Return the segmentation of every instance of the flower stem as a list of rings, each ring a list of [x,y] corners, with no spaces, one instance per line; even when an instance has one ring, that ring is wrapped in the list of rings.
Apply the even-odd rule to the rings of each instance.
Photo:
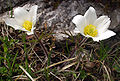
[[[48,52],[46,48],[43,44],[42,42],[38,37],[36,33],[34,34],[37,40],[38,40],[41,47],[44,52],[45,56],[48,57]]]
[[[88,38],[86,37],[83,38],[83,39],[79,44],[80,47],[86,42]]]

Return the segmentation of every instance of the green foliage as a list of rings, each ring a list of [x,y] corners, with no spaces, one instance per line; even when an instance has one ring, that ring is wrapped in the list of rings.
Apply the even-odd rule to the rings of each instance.
[[[0,50],[1,52],[3,48],[4,52],[0,54],[0,74],[2,77],[0,79],[3,80],[1,79],[9,81],[10,78],[11,80],[11,76],[14,76],[12,75],[18,71],[14,72],[13,69],[13,68],[17,68],[13,66],[15,66],[15,61],[18,53],[17,53],[14,55],[11,53],[10,48],[12,48],[15,44],[17,41],[16,39],[16,41],[12,39],[10,40],[8,40],[8,37],[3,38],[1,37],[0,36],[1,43],[2,41],[2,47],[1,45]]]
[[[100,41],[100,48],[98,52],[99,56],[99,60],[101,61],[105,60],[108,55],[108,53],[107,52],[111,49],[107,46],[104,47],[104,43],[103,45],[102,41]]]
[[[17,43],[20,41],[12,39],[9,40],[8,37],[2,38],[4,37],[0,37],[0,42],[1,40],[2,44],[0,48],[0,52],[2,52],[0,55],[0,74],[1,78],[0,76],[0,81],[12,81],[12,77],[16,74],[22,73],[21,72],[21,70],[19,69],[19,65],[20,64],[16,63],[16,58],[18,57],[18,53],[19,53],[17,49],[16,52],[17,53],[13,52],[13,48],[16,44]],[[3,53],[2,51],[3,48]]]
[[[85,71],[84,70],[80,70],[80,72],[81,76],[80,74],[80,79],[84,79],[87,75]]]
[[[56,81],[59,79],[63,79],[63,76],[66,81],[72,81],[77,80],[75,81],[82,80],[92,80],[100,80],[96,77],[99,76],[99,75],[105,78],[107,78],[108,77],[102,65],[102,62],[107,69],[110,68],[113,74],[114,70],[117,74],[116,77],[120,77],[120,63],[119,58],[120,60],[119,53],[119,48],[118,46],[117,50],[118,51],[112,52],[116,54],[110,54],[109,51],[113,51],[111,48],[103,44],[103,42],[97,43],[97,44],[93,42],[90,40],[85,41],[80,35],[80,34],[76,36],[77,37],[72,36],[67,39],[66,39],[63,41],[59,42],[58,41],[56,45],[56,41],[52,41],[52,39],[46,38],[52,35],[54,33],[45,33],[48,31],[46,30],[40,34],[37,40],[33,37],[29,37],[21,31],[18,31],[18,33],[22,33],[23,34],[21,36],[16,39],[6,37],[0,37],[0,81],[12,81],[14,76],[21,75],[26,75],[19,67],[19,65],[23,66],[24,69],[34,78],[39,77],[40,75],[40,80],[37,81],[46,81],[44,80],[51,81]],[[48,52],[47,58],[45,55],[38,42],[43,39]],[[64,60],[73,58],[75,57],[79,57],[76,59],[72,60],[58,64],[58,62],[64,61]],[[63,72],[59,71],[64,67],[66,67],[66,65],[68,68],[64,70],[66,71],[63,70]],[[68,67],[69,64],[73,63],[76,62],[76,64],[70,67]],[[48,68],[45,67],[47,67],[53,65],[51,64],[57,64],[53,66]],[[54,46],[55,45],[53,49],[51,44],[51,42]],[[46,40],[50,40],[50,42],[46,42]],[[38,55],[37,57],[35,54],[35,53]],[[87,45],[91,45],[92,46],[87,46]],[[58,49],[57,47],[58,44]],[[81,55],[84,54],[83,56]]]

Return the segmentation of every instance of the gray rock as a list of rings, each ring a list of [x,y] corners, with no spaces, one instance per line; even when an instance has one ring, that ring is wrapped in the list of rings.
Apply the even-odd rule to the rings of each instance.
[[[102,5],[98,3],[98,4],[91,2],[87,2],[87,0],[64,0],[59,3],[59,4],[53,0],[48,0],[50,1],[46,0],[29,0],[25,3],[30,6],[31,6],[35,4],[39,5],[38,6],[38,18],[37,18],[38,20],[37,25],[36,25],[39,30],[44,27],[44,24],[47,23],[47,27],[49,28],[51,27],[55,27],[55,30],[54,30],[57,34],[55,36],[61,39],[63,38],[61,37],[69,37],[59,33],[63,30],[68,30],[72,31],[75,27],[75,25],[71,22],[73,17],[78,14],[84,15],[84,14],[89,7],[92,6],[96,9],[96,14],[97,12],[98,17],[102,15],[109,15],[109,18],[110,16],[112,22],[110,28],[111,29],[115,29],[116,31],[116,27],[120,24],[120,9],[117,9],[113,11],[109,11],[111,12],[108,14],[104,11],[104,5]],[[19,0],[15,3],[14,4],[18,4],[19,2]],[[20,0],[21,2],[23,1],[27,1],[25,0]],[[12,1],[15,2],[15,0]],[[1,0],[0,4],[2,2]],[[15,5],[13,5],[14,8]],[[58,4],[57,6],[55,5]],[[21,5],[23,5],[22,3]]]
[[[30,0],[0,0],[0,14],[1,14],[12,9],[13,7],[22,5],[26,3],[26,2]]]
[[[115,29],[119,24],[120,26],[120,9],[116,9],[111,13],[109,14],[112,22],[111,23],[110,29],[111,27],[111,29]]]

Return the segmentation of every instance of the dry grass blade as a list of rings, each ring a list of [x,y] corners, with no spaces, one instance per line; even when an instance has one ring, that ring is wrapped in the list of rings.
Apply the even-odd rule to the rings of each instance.
[[[61,81],[62,81],[60,78],[51,72],[49,73],[51,74]]]
[[[108,76],[109,81],[111,81],[109,72],[108,71],[105,65],[101,62],[103,66],[103,67],[105,70]]]
[[[112,53],[113,48],[115,48],[115,46],[120,45],[120,42],[118,42],[114,44],[111,48],[112,49],[107,52],[108,53],[113,54],[113,53],[117,51],[115,49]],[[117,50],[118,50],[118,49],[117,48]]]
[[[24,72],[23,71],[21,75],[15,76],[11,78],[16,78],[15,81],[16,81],[22,77],[24,77],[24,75],[23,75]],[[25,77],[27,77],[25,76]],[[17,78],[16,77],[17,77]]]
[[[68,59],[67,60],[61,61],[57,63],[55,63],[45,68],[47,69],[57,65],[65,62],[70,61],[78,58],[76,57]],[[44,69],[43,69],[39,71],[40,72],[46,70]],[[38,73],[39,72],[37,72],[37,73]]]
[[[12,77],[13,79],[16,78],[15,81],[24,80],[28,81],[29,80],[27,76],[25,75],[19,75]]]
[[[75,80],[73,81],[77,81],[78,77],[79,79],[80,74],[81,73],[79,73]]]
[[[73,62],[75,63],[72,63],[62,68],[59,72],[63,71],[68,68],[76,64],[78,62]]]
[[[39,76],[33,80],[35,80],[35,81],[42,77],[43,76]]]
[[[32,47],[32,50],[39,60],[43,65],[43,62],[34,50]]]
[[[21,66],[19,66],[25,73],[32,81],[35,81],[27,71]]]

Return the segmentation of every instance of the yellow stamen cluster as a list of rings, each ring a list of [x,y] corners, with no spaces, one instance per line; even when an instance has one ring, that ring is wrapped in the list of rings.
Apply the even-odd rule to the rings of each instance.
[[[87,35],[94,37],[97,36],[98,32],[95,26],[91,24],[89,25],[87,25],[84,29],[84,34]]]
[[[28,21],[25,21],[22,26],[24,26],[22,27],[29,31],[31,31],[32,27],[32,22]]]

